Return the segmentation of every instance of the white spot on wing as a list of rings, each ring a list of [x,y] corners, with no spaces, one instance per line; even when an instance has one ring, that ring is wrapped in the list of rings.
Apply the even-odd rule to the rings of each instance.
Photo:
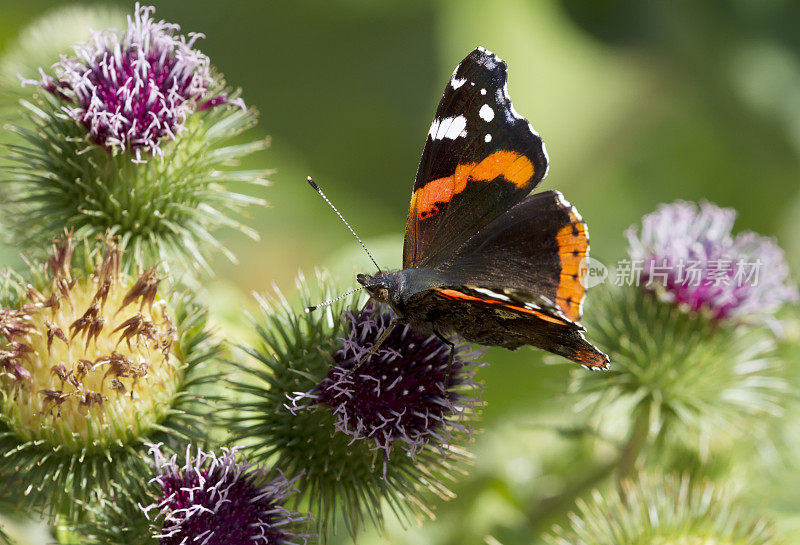
[[[432,122],[431,126],[429,130],[429,135],[431,139],[435,139],[441,124],[441,120],[437,118],[434,118]]]
[[[502,62],[502,60],[495,54],[482,46],[478,46],[477,48],[479,51],[487,56],[492,56],[496,62]]]
[[[453,89],[457,89],[463,85],[467,80],[464,78],[457,78],[453,75],[450,82],[451,86]]]
[[[479,116],[488,123],[494,118],[494,112],[492,108],[488,104],[484,104],[479,111]]]
[[[440,119],[435,118],[432,123],[429,134],[432,140],[441,140],[446,138],[453,140],[459,137],[464,137],[467,135],[466,130],[467,119],[463,116],[458,116]]]
[[[491,134],[486,134],[484,140],[485,138],[485,142],[488,143],[492,140],[492,138]]]
[[[483,88],[480,90],[480,94],[482,95],[486,95],[487,92],[485,88]]]

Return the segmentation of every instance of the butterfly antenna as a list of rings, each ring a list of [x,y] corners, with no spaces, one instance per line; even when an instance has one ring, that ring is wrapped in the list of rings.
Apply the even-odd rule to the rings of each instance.
[[[318,308],[330,305],[335,302],[340,300],[352,294],[365,288],[367,286],[361,286],[345,293],[341,295],[329,300],[318,304],[313,306],[309,306],[305,308],[305,313],[310,313]]]
[[[327,197],[318,185],[313,180],[309,175],[306,179],[313,189],[317,191],[326,202],[333,210],[357,240],[377,269],[380,273],[381,269],[365,245],[360,238],[349,224],[338,210]]]

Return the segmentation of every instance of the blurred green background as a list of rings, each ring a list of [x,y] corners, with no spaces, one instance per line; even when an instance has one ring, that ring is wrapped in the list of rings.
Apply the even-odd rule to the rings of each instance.
[[[419,155],[436,106],[453,67],[476,45],[484,45],[509,63],[509,91],[517,110],[528,118],[545,139],[552,164],[542,189],[559,188],[579,209],[591,228],[593,257],[613,264],[625,250],[624,230],[661,202],[705,199],[738,209],[737,231],[749,229],[778,237],[796,271],[800,269],[800,34],[800,3],[793,1],[640,2],[633,0],[441,0],[239,1],[226,3],[199,0],[155,2],[157,16],[207,36],[198,44],[232,85],[242,88],[244,100],[262,113],[257,131],[272,138],[272,148],[251,159],[253,165],[277,169],[263,195],[272,207],[253,211],[248,223],[262,235],[258,243],[233,232],[226,238],[241,262],[233,265],[220,256],[214,263],[219,276],[207,285],[223,330],[247,336],[241,309],[254,307],[249,292],[268,290],[273,283],[290,293],[297,270],[330,269],[344,289],[353,285],[353,273],[371,268],[350,235],[304,181],[312,174],[386,268],[399,267],[407,207]],[[580,442],[553,432],[548,425],[569,421],[576,401],[565,396],[571,365],[547,365],[539,352],[530,349],[512,353],[491,349],[485,358],[493,364],[481,372],[485,388],[484,433],[477,436],[475,470],[455,487],[460,497],[438,507],[439,520],[406,532],[390,525],[391,543],[532,543],[563,512],[534,525],[527,516],[538,501],[558,491],[569,475],[581,472],[588,455]],[[0,57],[18,50],[20,32],[37,18],[65,2],[1,0],[0,5]],[[799,499],[787,490],[800,483],[797,471],[788,472],[766,493],[755,494],[785,525],[792,526]],[[17,253],[3,248],[0,257],[5,264],[19,264]],[[131,2],[105,2],[124,13],[133,11]],[[32,78],[36,67],[13,66]],[[80,36],[81,29],[60,29]],[[35,52],[38,43],[21,45]]]

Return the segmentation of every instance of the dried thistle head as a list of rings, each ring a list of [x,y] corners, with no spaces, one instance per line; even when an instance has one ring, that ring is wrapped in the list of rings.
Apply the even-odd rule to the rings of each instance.
[[[169,303],[160,279],[149,270],[135,278],[121,272],[122,253],[111,238],[105,238],[101,251],[89,254],[88,267],[73,265],[76,246],[71,235],[59,237],[49,258],[32,285],[19,285],[15,307],[0,310],[0,449],[14,451],[16,456],[0,459],[0,474],[37,500],[57,498],[47,508],[57,510],[69,489],[79,498],[126,465],[118,461],[134,454],[142,442],[173,434],[178,438],[195,429],[189,425],[200,405],[177,417],[175,430],[168,424],[176,418],[176,407],[191,397],[185,386],[199,359],[214,357],[216,350],[202,354],[206,340],[200,316],[187,312],[185,302]],[[199,345],[184,344],[199,335]],[[48,478],[34,478],[39,471]]]
[[[106,241],[103,256],[92,273],[83,278],[72,278],[73,238],[59,237],[48,263],[49,285],[15,309],[4,309],[0,315],[6,377],[2,386],[5,399],[2,413],[13,423],[17,434],[35,441],[55,432],[59,443],[77,448],[91,438],[99,444],[108,445],[125,438],[131,431],[149,428],[160,417],[160,409],[174,394],[181,375],[181,364],[168,348],[176,340],[166,301],[156,301],[158,283],[150,269],[133,282],[119,273],[120,252],[112,240]]]

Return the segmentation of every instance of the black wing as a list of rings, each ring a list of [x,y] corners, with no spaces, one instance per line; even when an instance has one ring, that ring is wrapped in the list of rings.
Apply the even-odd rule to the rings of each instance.
[[[514,110],[506,89],[507,65],[491,52],[479,47],[472,52],[457,66],[441,100],[427,138],[418,170],[411,201],[405,237],[403,268],[430,266],[447,259],[458,246],[512,206],[524,199],[546,174],[549,165],[543,141],[529,123]]]

